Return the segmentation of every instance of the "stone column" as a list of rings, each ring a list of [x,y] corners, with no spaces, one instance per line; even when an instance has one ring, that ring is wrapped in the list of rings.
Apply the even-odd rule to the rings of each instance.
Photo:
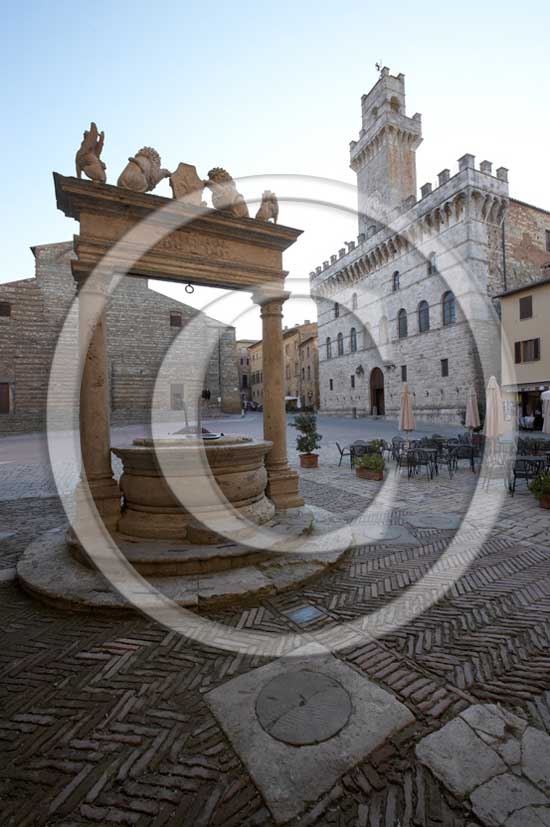
[[[278,510],[305,505],[299,491],[299,475],[288,466],[287,449],[283,347],[282,324],[282,305],[289,295],[286,291],[258,290],[253,294],[253,300],[261,306],[263,350],[263,409],[264,439],[272,441],[273,447],[265,459],[268,478],[266,493]]]
[[[104,523],[109,530],[116,529],[121,509],[120,489],[113,476],[111,461],[110,418],[110,397],[106,321],[106,286],[97,273],[79,285],[79,322],[80,358],[84,359],[80,392],[80,436],[82,460],[82,478],[86,479],[95,505]]]

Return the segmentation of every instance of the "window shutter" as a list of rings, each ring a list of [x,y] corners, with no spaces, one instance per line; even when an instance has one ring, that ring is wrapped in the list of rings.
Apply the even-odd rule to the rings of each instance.
[[[532,311],[532,296],[527,296],[519,299],[520,320],[531,318],[533,314]]]
[[[521,361],[521,342],[515,342],[515,363],[520,365]]]
[[[537,338],[533,340],[534,344],[534,357],[533,355],[534,360],[539,360],[540,358],[540,338]]]

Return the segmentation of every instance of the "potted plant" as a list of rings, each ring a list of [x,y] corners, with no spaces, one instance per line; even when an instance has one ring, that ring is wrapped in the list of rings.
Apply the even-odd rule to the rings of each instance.
[[[297,449],[300,453],[300,465],[304,468],[313,468],[318,467],[318,454],[314,453],[319,447],[322,436],[317,432],[316,417],[314,414],[300,414],[295,417],[292,425],[301,433],[297,438]]]
[[[546,471],[538,476],[529,486],[529,489],[539,501],[542,508],[550,509],[550,472]]]
[[[362,455],[355,463],[357,477],[365,479],[381,481],[384,475],[385,462],[383,456],[378,453],[368,453]]]

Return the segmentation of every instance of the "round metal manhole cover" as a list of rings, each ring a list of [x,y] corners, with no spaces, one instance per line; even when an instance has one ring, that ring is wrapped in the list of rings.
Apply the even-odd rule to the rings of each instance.
[[[256,715],[263,729],[276,739],[285,743],[298,746],[316,744],[327,740],[336,735],[347,723],[351,715],[352,707],[349,694],[339,682],[327,675],[306,670],[282,674],[265,685],[258,696],[256,703]]]

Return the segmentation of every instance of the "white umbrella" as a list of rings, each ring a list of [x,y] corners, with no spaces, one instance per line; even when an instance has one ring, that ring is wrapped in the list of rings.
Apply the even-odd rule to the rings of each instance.
[[[478,404],[477,396],[475,388],[471,387],[469,393],[466,411],[465,424],[466,428],[476,429],[480,427],[480,422]]]
[[[401,398],[400,410],[399,427],[400,431],[414,431],[416,427],[415,419],[412,406],[412,400],[408,388],[408,384],[404,382]]]
[[[542,392],[540,397],[542,404],[542,413],[544,418],[543,423],[542,433],[546,434],[550,434],[550,390],[545,390],[547,391]]]
[[[488,438],[495,438],[501,436],[504,432],[504,423],[503,406],[501,392],[496,378],[493,375],[489,380],[486,392],[485,436]]]

